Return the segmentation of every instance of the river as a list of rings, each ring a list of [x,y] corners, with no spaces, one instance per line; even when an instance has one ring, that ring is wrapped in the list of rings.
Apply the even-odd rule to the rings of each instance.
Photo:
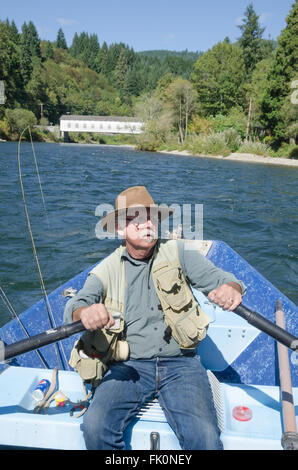
[[[95,234],[95,228],[100,219],[95,215],[96,207],[102,204],[114,204],[116,195],[129,186],[146,185],[156,203],[189,205],[203,204],[203,239],[220,239],[226,242],[296,304],[298,303],[297,277],[298,243],[298,191],[297,186],[298,168],[257,164],[193,157],[141,152],[125,147],[96,145],[34,143],[45,202],[44,209],[30,143],[23,143],[21,147],[21,162],[24,189],[36,248],[46,288],[48,293],[70,278],[107,255],[120,243],[116,240],[98,239]],[[30,240],[19,181],[16,143],[0,143],[0,229],[1,249],[0,284],[16,311],[20,313],[32,305],[42,297],[41,287]],[[0,298],[0,327],[10,319],[8,310]]]

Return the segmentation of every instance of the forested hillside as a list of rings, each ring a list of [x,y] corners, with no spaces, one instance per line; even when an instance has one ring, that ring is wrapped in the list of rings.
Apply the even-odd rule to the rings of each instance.
[[[263,39],[264,28],[260,26],[259,18],[251,3],[244,13],[244,20],[239,29],[239,40],[233,44],[227,36],[205,53],[199,51],[199,43],[196,52],[182,51],[150,51],[136,52],[124,43],[100,43],[97,34],[86,32],[75,34],[71,44],[67,44],[62,29],[58,30],[55,42],[41,40],[32,21],[24,24],[19,32],[13,20],[0,20],[0,79],[5,87],[5,101],[0,106],[0,139],[16,139],[23,124],[59,123],[59,117],[64,113],[96,115],[139,115],[146,124],[145,132],[139,140],[139,148],[150,149],[183,146],[197,152],[225,153],[238,148],[249,150],[249,145],[262,153],[277,150],[286,157],[295,155],[297,132],[297,102],[296,93],[298,74],[297,40],[298,30],[298,0],[296,0],[287,18],[287,26],[281,33],[277,41]]]

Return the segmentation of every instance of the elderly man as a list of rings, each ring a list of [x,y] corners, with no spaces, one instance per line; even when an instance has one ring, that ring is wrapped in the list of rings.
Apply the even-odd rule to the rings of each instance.
[[[143,404],[150,398],[157,397],[169,424],[177,436],[182,449],[222,449],[214,405],[206,371],[196,353],[197,344],[206,336],[209,320],[193,295],[190,285],[207,294],[211,300],[226,310],[233,310],[241,303],[244,285],[232,275],[216,267],[197,251],[186,249],[184,240],[171,240],[163,241],[158,239],[158,219],[163,220],[171,214],[167,208],[157,206],[144,186],[136,186],[123,191],[116,199],[116,209],[105,216],[101,222],[103,229],[111,231],[115,229],[125,240],[125,245],[119,247],[90,272],[83,288],[67,305],[65,311],[65,322],[81,320],[87,331],[74,348],[70,363],[87,381],[97,385],[92,401],[84,417],[83,431],[87,449],[125,449],[124,430]]]

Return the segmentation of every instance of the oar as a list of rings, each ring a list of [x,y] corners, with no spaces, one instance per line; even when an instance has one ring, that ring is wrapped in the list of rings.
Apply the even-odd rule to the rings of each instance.
[[[256,312],[255,312],[240,304],[233,312],[245,319],[249,323],[270,336],[285,346],[296,352],[298,351],[298,338],[283,329],[275,324],[271,322]]]
[[[277,344],[278,357],[280,384],[282,406],[283,428],[284,432],[282,436],[281,443],[284,450],[298,450],[298,438],[295,413],[290,367],[288,351],[283,345]],[[276,303],[276,313],[275,311],[276,324],[285,330],[285,323],[284,314],[282,308],[282,304],[279,299]]]
[[[80,320],[69,324],[60,326],[56,328],[50,329],[42,333],[9,345],[4,346],[2,341],[0,341],[0,361],[7,360],[17,356],[64,339],[75,334],[85,330],[85,328]],[[2,358],[1,355],[1,350],[2,348]],[[1,348],[1,342],[3,347]]]
[[[58,341],[85,330],[85,328],[81,322],[81,320],[73,323],[61,326],[20,341],[6,346],[0,341],[0,361],[7,360],[17,356],[41,347]],[[247,320],[251,324],[294,351],[298,351],[298,338],[284,330],[257,313],[240,304],[234,311],[234,312]],[[1,353],[1,342],[2,344],[2,356]]]

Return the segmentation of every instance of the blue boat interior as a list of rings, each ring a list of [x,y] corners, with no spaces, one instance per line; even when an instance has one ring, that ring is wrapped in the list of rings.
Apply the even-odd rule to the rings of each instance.
[[[208,372],[224,446],[225,449],[281,449],[280,441],[283,430],[276,341],[247,322],[235,313],[225,311],[211,303],[205,295],[198,291],[193,292],[211,320],[207,336],[196,350]],[[59,388],[73,401],[82,399],[83,391],[81,379],[68,364],[70,353],[78,334],[63,340],[56,345],[48,345],[39,349],[47,368],[45,368],[35,350],[19,356],[5,364],[0,364],[0,446],[11,446],[47,448],[85,449],[81,428],[82,418],[70,418],[68,407],[58,408],[51,404],[47,415],[33,413],[34,403],[31,392],[38,381],[45,377],[51,380],[52,369],[58,367]],[[281,300],[286,322],[286,330],[295,335],[297,331],[297,306],[243,259],[230,247],[222,241],[213,241],[206,257],[219,267],[234,274],[245,283],[247,290],[243,298],[243,304],[275,323],[275,302]],[[179,442],[169,426],[157,401],[153,400],[145,406],[127,430],[126,435],[127,449],[150,449],[150,432],[158,432],[160,437],[160,449],[180,449]],[[48,298],[57,325],[49,325],[45,303],[43,299],[21,314],[21,320],[31,336],[44,332],[52,326],[60,326],[63,322],[63,312],[67,300],[62,293],[71,287],[77,291],[82,287],[91,267],[51,292]],[[25,333],[15,318],[0,329],[0,339],[7,345],[26,338]],[[289,350],[294,403],[298,404],[298,354]],[[238,406],[248,407],[252,416],[247,422],[233,418],[233,409]],[[297,418],[298,410],[297,404],[295,408]]]

